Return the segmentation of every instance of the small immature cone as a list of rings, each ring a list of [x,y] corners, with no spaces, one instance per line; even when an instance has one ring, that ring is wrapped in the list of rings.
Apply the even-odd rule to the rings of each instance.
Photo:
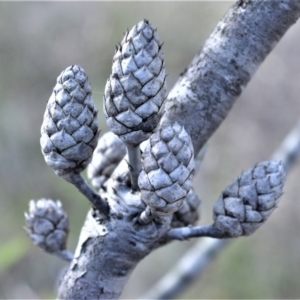
[[[250,235],[264,223],[277,206],[280,196],[281,196],[286,174],[282,164],[275,161],[267,161],[258,164],[254,167],[244,172],[230,185],[225,189],[220,197],[215,204],[213,209],[214,227],[225,237],[236,237],[244,235]]]
[[[41,147],[46,163],[53,168],[56,173],[61,176],[70,173],[78,173],[84,170],[91,158],[93,151],[97,145],[98,133],[97,112],[94,105],[92,97],[91,88],[85,71],[79,65],[72,65],[62,72],[57,79],[57,83],[49,100],[46,109],[41,130],[41,140],[40,138]]]
[[[187,195],[186,199],[183,203],[180,209],[174,213],[173,218],[171,223],[171,227],[175,228],[176,227],[183,227],[191,225],[195,225],[199,218],[199,208],[201,203],[199,198],[193,188],[192,188]]]
[[[104,112],[107,118],[107,124],[113,133],[117,134],[125,143],[134,147],[138,145],[149,138],[160,119],[162,110],[161,108],[166,96],[165,68],[163,55],[160,42],[155,28],[146,19],[135,25],[130,31],[126,33],[113,58],[112,73],[106,84],[104,98]]]
[[[99,190],[104,183],[110,176],[119,163],[124,157],[126,154],[126,147],[124,143],[114,134],[112,132],[108,132],[101,137],[98,141],[98,144],[93,154],[92,160],[88,166],[87,173],[89,179],[92,180],[92,184],[95,188]]]
[[[142,155],[142,159],[143,169],[140,174],[138,180],[138,184],[141,191],[142,200],[150,207],[154,215],[162,215],[171,214],[179,210],[187,196],[188,193],[192,187],[192,177],[194,170],[194,153],[191,140],[185,129],[176,123],[168,126],[163,126],[156,132],[152,135],[148,142]]]
[[[66,243],[69,230],[68,219],[66,214],[63,209],[60,201],[56,201],[44,199],[41,199],[36,202],[31,199],[29,206],[29,214],[25,213],[26,224],[25,228],[30,238],[35,245],[41,248],[45,251],[49,253],[54,253],[62,251],[66,249]]]

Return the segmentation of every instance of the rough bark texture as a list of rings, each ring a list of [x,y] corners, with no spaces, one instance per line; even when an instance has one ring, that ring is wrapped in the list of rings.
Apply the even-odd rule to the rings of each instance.
[[[117,222],[107,223],[101,226],[96,223],[90,212],[85,225],[82,231],[80,245],[75,257],[61,287],[59,298],[64,299],[113,299],[118,298],[131,272],[140,259],[141,259],[150,252],[152,248],[148,248],[147,241],[139,240],[132,235],[129,228],[125,228],[124,222],[118,226]]]
[[[196,154],[227,115],[234,102],[251,78],[257,68],[291,25],[298,19],[300,11],[300,2],[295,0],[275,1],[253,1],[240,1],[232,7],[216,28],[204,46],[202,50],[193,60],[191,64],[181,77],[169,95],[162,121],[171,123],[178,122],[191,134]],[[100,195],[109,202],[110,210],[109,216],[105,218],[95,212],[89,213],[82,231],[78,247],[73,262],[61,281],[58,299],[113,299],[118,298],[128,277],[138,262],[153,250],[165,242],[163,238],[170,227],[171,217],[167,216],[143,226],[137,222],[138,215],[145,207],[138,193],[132,193],[128,185],[128,165],[123,161],[102,190]]]
[[[146,225],[142,225],[138,223],[138,215],[145,207],[140,198],[139,193],[134,193],[128,188],[129,178],[129,174],[126,169],[127,164],[124,160],[116,171],[118,178],[113,178],[106,183],[107,191],[102,190],[104,199],[108,200],[110,208],[110,214],[108,218],[104,217],[96,211],[89,212],[81,233],[79,243],[72,263],[69,269],[64,276],[60,285],[58,299],[115,299],[119,297],[126,282],[137,263],[147,255],[154,249],[160,246],[163,242],[162,238],[170,227],[172,216],[167,216]],[[122,175],[122,170],[126,170]]]
[[[218,127],[227,115],[235,101],[251,78],[256,70],[286,31],[299,17],[300,2],[292,0],[284,1],[240,1],[233,6],[219,23],[200,52],[192,61],[190,65],[183,73],[170,93],[166,102],[165,112],[162,121],[179,122],[191,135],[196,155],[212,134]]]

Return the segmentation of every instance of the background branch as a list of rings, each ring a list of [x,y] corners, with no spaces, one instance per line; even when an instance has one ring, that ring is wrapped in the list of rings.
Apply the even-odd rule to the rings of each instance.
[[[164,276],[147,292],[139,299],[171,299],[176,297],[186,289],[193,282],[198,279],[213,260],[229,243],[233,243],[235,240],[226,239],[222,240],[218,239],[213,239],[205,237],[201,239],[190,249],[184,255],[168,273]],[[282,161],[288,170],[295,165],[300,153],[300,119],[272,155],[272,160]],[[199,226],[200,229],[203,228],[204,235],[206,226]],[[176,238],[176,231],[173,238]]]
[[[231,240],[223,240],[207,238],[200,239],[190,250],[188,250],[185,254],[171,270],[165,275],[147,292],[139,299],[172,299],[177,296],[201,275],[209,264],[230,241]]]
[[[289,171],[295,164],[299,156],[300,150],[300,118],[296,124],[287,135],[276,151],[274,153],[272,157],[274,160],[281,161],[284,165],[286,170]]]

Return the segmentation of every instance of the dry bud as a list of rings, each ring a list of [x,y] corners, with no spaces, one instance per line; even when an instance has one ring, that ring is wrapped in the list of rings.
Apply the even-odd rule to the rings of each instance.
[[[153,134],[149,140],[142,155],[142,159],[143,169],[139,175],[138,184],[141,190],[141,195],[142,199],[151,209],[156,215],[163,214],[171,214],[179,210],[192,186],[192,175],[194,171],[194,153],[191,140],[185,129],[176,123],[174,125],[162,126],[158,131]]]
[[[50,253],[55,253],[66,249],[66,243],[69,230],[68,225],[68,219],[66,214],[63,209],[60,201],[56,201],[44,199],[41,199],[35,202],[31,199],[29,206],[29,214],[25,213],[26,224],[25,228],[30,238],[35,245]]]
[[[62,175],[74,172],[78,173],[85,169],[91,158],[94,150],[97,144],[98,133],[97,114],[92,98],[91,88],[85,71],[79,66],[73,65],[64,70],[57,79],[57,83],[49,100],[46,109],[41,130],[41,140],[40,138],[41,147],[46,163],[53,168],[58,175]]]
[[[110,176],[119,163],[124,157],[126,154],[126,147],[124,143],[114,134],[112,132],[108,132],[102,136],[99,140],[96,148],[93,154],[92,160],[88,166],[87,173],[88,177],[92,182],[93,186],[99,190],[104,183]]]
[[[180,209],[174,213],[171,225],[171,227],[182,227],[191,225],[195,225],[197,221],[199,218],[199,214],[200,200],[194,189],[192,188],[187,195],[186,199],[183,203]]]
[[[277,206],[281,195],[285,179],[285,171],[282,164],[274,161],[267,161],[258,164],[254,167],[244,172],[225,189],[220,197],[214,205],[213,214],[215,222],[214,225],[216,229],[225,235],[224,237],[237,237],[243,235],[250,235],[264,223]]]
[[[160,42],[155,28],[146,19],[135,25],[130,31],[126,33],[113,58],[112,73],[106,84],[104,98],[104,112],[107,118],[107,124],[113,132],[117,135],[126,143],[135,146],[148,139],[159,122],[162,112],[161,108],[166,96],[165,69],[164,60]]]

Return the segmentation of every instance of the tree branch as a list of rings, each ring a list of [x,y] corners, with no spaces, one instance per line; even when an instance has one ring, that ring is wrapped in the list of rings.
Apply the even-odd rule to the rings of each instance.
[[[251,78],[258,67],[287,30],[297,19],[300,13],[300,2],[292,0],[270,1],[250,1],[242,6],[235,4],[229,11],[218,25],[204,46],[202,51],[196,56],[186,71],[180,78],[168,97],[162,122],[173,123],[178,122],[183,125],[192,138],[196,156],[199,151],[208,139],[226,117],[233,104]],[[134,221],[141,202],[139,196],[126,189],[126,185],[120,181],[119,186],[106,193],[111,209],[109,214],[110,220],[98,220],[89,213],[82,232],[76,253],[69,270],[65,274],[61,282],[58,298],[63,299],[85,298],[96,299],[114,299],[119,296],[131,272],[139,261],[162,243],[162,239],[170,227],[171,219],[166,217],[143,226]],[[125,199],[118,199],[115,190],[121,191]],[[112,180],[107,182],[107,188],[116,182]],[[111,206],[111,201],[118,209]]]
[[[148,292],[143,295],[140,299],[172,299],[182,292],[205,271],[206,267],[211,263],[217,254],[228,245],[231,240],[227,239],[219,240],[207,237],[200,240],[190,249],[188,250],[175,266],[151,288]],[[272,156],[272,160],[282,161],[287,170],[290,170],[294,165],[300,154],[300,119],[287,135]],[[172,233],[171,239],[179,237]],[[200,228],[206,226],[199,226]]]
[[[289,171],[291,167],[295,164],[299,156],[300,152],[300,119],[299,119],[295,126],[292,128],[276,151],[275,151],[273,155],[273,159],[278,161],[282,161],[283,164],[287,172],[288,171]]]
[[[219,239],[203,238],[196,243],[192,248],[188,250],[175,266],[164,276],[147,292],[139,299],[173,299],[186,288],[202,274],[208,265],[230,241],[226,239],[220,240]]]
[[[99,211],[105,215],[108,215],[109,209],[108,204],[103,200],[99,194],[95,192],[92,188],[85,180],[81,175],[80,173],[76,173],[72,172],[74,173],[68,173],[62,176],[65,180],[71,183],[75,186],[76,186],[79,191],[88,199],[95,208],[99,209]]]
[[[170,230],[167,234],[167,238],[171,239],[184,240],[195,237],[204,237],[223,238],[223,236],[217,231],[213,225],[206,225],[202,226],[194,226],[175,228]]]
[[[268,1],[255,1],[251,0],[241,6],[237,3],[232,6],[224,17],[219,23],[199,53],[194,59],[171,91],[166,102],[165,113],[162,118],[162,122],[178,122],[185,127],[186,131],[191,135],[196,155],[205,143],[223,121],[232,107],[235,101],[250,80],[257,69],[287,30],[298,19],[300,12],[300,2],[292,0]]]

